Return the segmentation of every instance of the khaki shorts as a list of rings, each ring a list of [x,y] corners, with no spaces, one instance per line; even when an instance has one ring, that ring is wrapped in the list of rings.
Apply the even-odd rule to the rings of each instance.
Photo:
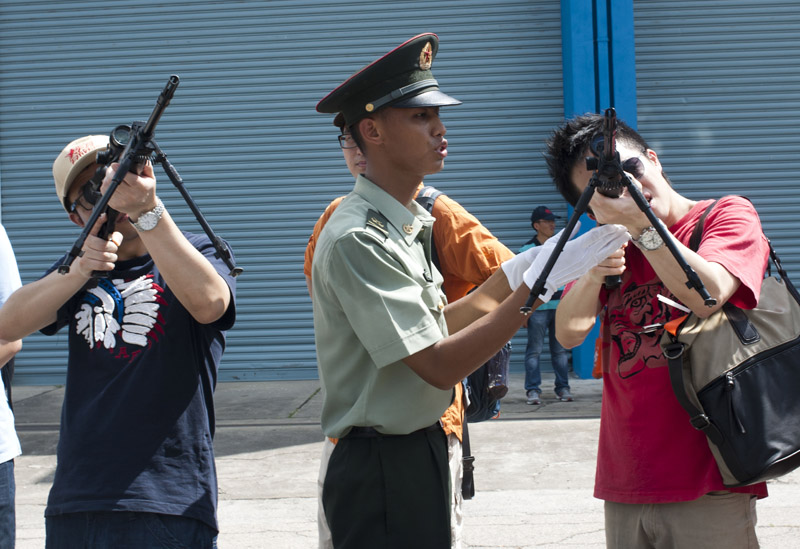
[[[701,549],[757,549],[759,545],[755,534],[756,518],[756,497],[750,494],[723,491],[709,493],[694,501],[658,504],[627,504],[605,501],[606,544],[608,548],[621,549],[680,549],[684,548]]]

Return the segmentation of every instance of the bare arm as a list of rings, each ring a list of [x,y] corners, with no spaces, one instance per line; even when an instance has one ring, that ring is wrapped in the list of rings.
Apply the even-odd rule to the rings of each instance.
[[[4,367],[22,348],[22,341],[20,340],[10,341],[0,340],[0,367]]]
[[[494,355],[519,329],[524,319],[518,310],[527,300],[530,290],[523,284],[496,308],[455,333],[420,351],[406,358],[404,362],[428,383],[443,390],[450,389]],[[541,305],[541,301],[537,300],[534,305],[534,309]]]
[[[106,215],[102,214],[82,247],[82,255],[73,262],[68,273],[60,274],[55,271],[37,281],[24,285],[12,294],[0,310],[0,339],[10,341],[20,339],[55,322],[59,308],[84,286],[91,276],[93,270],[111,270],[117,259],[117,242],[121,242],[121,234],[114,233],[111,240],[100,239],[96,235],[100,227],[105,221]]]
[[[216,271],[210,262],[186,239],[166,210],[154,229],[147,231],[138,231],[139,236],[173,293],[190,314],[200,323],[207,324],[218,320],[226,312],[231,300],[231,293],[226,282]],[[152,166],[148,164],[143,168],[141,176],[129,172],[108,203],[111,207],[126,214],[135,222],[141,214],[155,208],[157,203],[156,186]],[[104,181],[104,192],[111,179],[111,170]]]
[[[445,312],[449,333],[454,334],[472,323],[476,320],[497,308],[513,292],[502,269],[497,269],[487,280],[474,291],[447,306]]]
[[[566,348],[572,348],[581,344],[594,326],[596,318],[600,311],[601,305],[598,297],[606,276],[619,275],[624,271],[624,247],[616,251],[610,256],[577,280],[567,293],[560,299],[556,312],[556,318],[555,323],[557,340]]]
[[[576,282],[567,294],[562,297],[557,307],[555,324],[556,332],[556,338],[563,347],[568,349],[573,348],[581,344],[594,326],[596,318],[601,308],[598,298],[601,284],[596,284],[591,275],[587,274]]]
[[[521,254],[508,262],[523,269],[510,268],[512,273],[522,271],[518,288],[511,293],[511,285],[505,267],[496,271],[476,292],[458,301],[445,310],[448,327],[455,329],[452,334],[429,347],[405,359],[406,364],[431,385],[441,388],[449,388],[477,368],[497,352],[516,332],[525,320],[519,309],[525,305],[530,295],[530,289],[548,262],[549,252],[542,254],[543,245],[537,253]],[[554,291],[560,286],[579,277],[604,260],[609,262],[608,254],[613,252],[622,258],[621,246],[630,238],[624,227],[609,225],[591,231],[568,243],[547,277],[546,286],[549,291]],[[544,302],[537,298],[534,309]],[[621,266],[623,259],[616,259]]]
[[[227,284],[210,263],[184,236],[172,219],[168,212],[164,212],[163,217],[152,231],[140,231],[139,235],[168,285],[177,298],[195,320],[203,324],[212,323],[223,316],[231,302],[231,293]]]
[[[654,251],[643,251],[644,255],[664,285],[684,304],[691,309],[694,314],[701,318],[706,318],[721,308],[740,286],[740,281],[726,270],[723,266],[717,263],[707,261],[673,238],[673,240],[684,258],[697,274],[711,296],[717,300],[716,306],[710,307],[706,306],[703,299],[695,289],[686,286],[686,275],[665,245]]]
[[[652,251],[643,250],[643,255],[653,268],[661,281],[675,296],[698,316],[704,318],[715,312],[730,298],[740,285],[739,280],[731,274],[720,264],[708,261],[681,243],[666,231],[670,239],[688,264],[697,274],[711,296],[717,300],[715,307],[707,307],[699,293],[686,285],[686,275],[666,245]],[[626,226],[631,235],[637,237],[652,224],[627,193],[616,199],[608,198],[598,193],[592,198],[591,205],[599,221],[619,223]],[[687,212],[692,203],[682,199],[680,203]],[[638,187],[642,184],[635,182]]]

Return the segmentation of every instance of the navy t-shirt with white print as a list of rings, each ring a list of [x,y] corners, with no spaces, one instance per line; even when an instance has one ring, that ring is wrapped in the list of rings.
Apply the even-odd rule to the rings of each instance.
[[[41,330],[49,336],[68,325],[69,358],[55,476],[44,515],[48,516],[74,512],[115,510],[159,513],[196,518],[216,529],[217,483],[212,442],[215,422],[213,396],[219,363],[225,346],[225,331],[232,327],[236,316],[233,297],[227,312],[216,322],[206,326],[195,321],[170,290],[149,255],[118,263],[108,279],[101,279],[96,287],[76,293],[58,312],[57,322]],[[214,257],[215,250],[206,235],[183,234],[214,266],[235,295],[235,280],[222,260]],[[48,270],[52,272],[63,259]]]

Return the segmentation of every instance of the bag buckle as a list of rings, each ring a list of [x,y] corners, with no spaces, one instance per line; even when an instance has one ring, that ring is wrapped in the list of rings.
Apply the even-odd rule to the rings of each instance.
[[[663,347],[663,353],[665,357],[669,360],[673,360],[677,359],[681,357],[685,349],[685,344],[675,341]]]
[[[463,467],[465,472],[471,472],[475,469],[473,464],[475,460],[475,456],[463,456],[462,459]]]
[[[703,414],[690,418],[690,422],[695,429],[703,431],[708,428],[711,424],[707,415]]]

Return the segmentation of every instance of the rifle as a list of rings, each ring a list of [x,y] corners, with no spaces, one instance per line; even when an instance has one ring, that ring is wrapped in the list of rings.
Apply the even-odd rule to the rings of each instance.
[[[574,211],[543,269],[533,286],[527,302],[519,311],[524,315],[530,314],[534,301],[543,294],[546,280],[563,248],[573,231],[580,216],[588,210],[588,204],[595,191],[613,198],[621,196],[623,189],[627,189],[636,204],[645,215],[659,234],[687,277],[687,287],[695,289],[703,299],[706,306],[713,307],[717,301],[710,295],[697,274],[685,260],[661,221],[656,217],[640,190],[627,175],[626,170],[638,178],[643,175],[641,161],[634,159],[622,163],[616,147],[616,136],[617,126],[615,108],[605,109],[602,133],[592,141],[590,148],[594,156],[586,158],[587,169],[594,171],[589,183],[577,201]],[[606,286],[612,277],[607,277]]]
[[[591,148],[594,155],[585,159],[587,170],[594,171],[598,180],[597,191],[608,197],[615,198],[619,197],[622,193],[624,186],[623,178],[624,170],[620,160],[620,156],[616,148],[617,119],[615,109],[609,108],[604,112],[603,133],[592,141]]]
[[[617,121],[615,109],[609,108],[604,112],[603,130],[602,135],[594,139],[591,144],[591,149],[595,156],[586,157],[585,161],[587,170],[594,170],[593,178],[597,178],[597,192],[612,198],[618,198],[622,194],[624,187],[623,179],[624,171],[616,145]],[[605,277],[605,285],[609,290],[618,287],[621,283],[621,275],[610,275]]]
[[[113,231],[117,212],[108,207],[108,202],[119,185],[130,171],[140,172],[141,166],[149,161],[160,163],[168,177],[177,188],[212,242],[216,251],[215,256],[222,259],[230,269],[230,274],[236,278],[243,270],[233,263],[230,250],[224,241],[216,236],[184,186],[183,180],[153,138],[156,127],[164,111],[169,104],[179,84],[179,77],[171,74],[165,87],[157,99],[154,109],[146,122],[135,121],[130,125],[120,125],[114,128],[109,137],[109,144],[106,150],[98,152],[96,161],[100,166],[91,181],[98,191],[107,167],[118,160],[119,165],[113,176],[109,187],[96,203],[91,215],[67,256],[58,269],[59,274],[67,274],[73,261],[82,254],[82,248],[91,230],[102,213],[108,213],[108,219],[101,228],[98,235],[106,239]],[[109,276],[107,272],[93,271],[92,278],[101,278]]]

